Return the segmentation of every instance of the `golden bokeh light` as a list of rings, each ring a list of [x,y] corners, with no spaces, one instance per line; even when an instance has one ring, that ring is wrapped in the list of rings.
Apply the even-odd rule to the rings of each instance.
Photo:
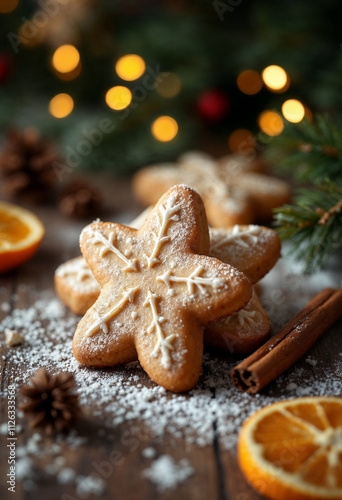
[[[56,118],[64,118],[69,115],[72,111],[74,107],[74,102],[72,98],[69,94],[64,93],[60,93],[52,98],[49,104],[49,110],[50,114]]]
[[[17,6],[19,2],[19,0],[0,0],[0,13],[9,13],[13,11]]]
[[[182,83],[180,79],[176,74],[172,73],[163,73],[159,75],[161,81],[157,84],[156,89],[157,93],[163,97],[170,98],[174,97],[179,94],[182,86]]]
[[[120,110],[124,109],[129,106],[132,100],[132,94],[130,90],[126,87],[122,86],[114,86],[107,91],[105,98],[106,103],[111,109],[116,110]]]
[[[246,70],[239,74],[237,81],[237,85],[240,91],[248,95],[254,95],[258,93],[261,89],[263,85],[262,79],[260,75],[257,71],[253,70]]]
[[[115,69],[116,72],[120,78],[126,81],[133,81],[137,79],[142,76],[146,69],[146,65],[143,59],[139,55],[133,54],[129,54],[124,56],[123,56],[116,62]]]
[[[78,66],[80,62],[80,55],[77,49],[72,45],[61,45],[54,53],[52,59],[52,64],[55,70],[60,73],[64,74],[73,72]]]
[[[228,143],[230,150],[234,153],[243,154],[250,153],[251,149],[255,147],[255,140],[254,136],[250,130],[244,129],[237,129],[230,135],[228,139]]]
[[[285,101],[282,106],[282,112],[284,117],[290,122],[294,123],[298,123],[303,120],[303,119],[305,115],[305,109],[302,103],[296,99],[290,99],[286,101]]]
[[[176,136],[178,132],[178,125],[175,119],[169,116],[161,116],[154,121],[151,127],[152,134],[157,141],[166,142],[173,140]]]
[[[277,92],[284,92],[288,88],[289,84],[289,78],[285,70],[281,67],[277,65],[270,65],[263,70],[262,74],[262,78],[267,87],[271,90]]]
[[[261,130],[265,133],[270,136],[276,136],[280,134],[284,129],[284,125],[283,121],[281,117],[277,112],[270,110],[266,110],[261,113],[258,118],[258,123]]]

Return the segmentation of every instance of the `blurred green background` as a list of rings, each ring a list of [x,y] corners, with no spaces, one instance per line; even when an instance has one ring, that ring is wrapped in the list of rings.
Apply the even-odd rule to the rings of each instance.
[[[0,124],[3,134],[11,128],[35,126],[45,135],[53,138],[63,157],[71,156],[79,168],[104,169],[128,173],[145,164],[173,159],[184,150],[192,148],[246,153],[255,147],[255,139],[261,131],[272,137],[281,133],[285,121],[298,122],[305,116],[310,120],[313,112],[327,112],[339,122],[342,99],[342,43],[341,24],[342,4],[334,0],[300,1],[296,2],[259,0],[185,1],[128,0],[124,1],[64,0],[0,0],[1,39],[0,62]]]

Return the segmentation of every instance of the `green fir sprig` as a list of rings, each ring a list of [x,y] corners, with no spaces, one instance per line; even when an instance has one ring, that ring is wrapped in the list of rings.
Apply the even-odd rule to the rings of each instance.
[[[327,178],[342,183],[342,130],[333,123],[330,118],[322,115],[317,115],[314,122],[309,122],[305,119],[297,125],[287,124],[282,134],[274,139],[267,150],[266,154],[277,168],[280,173],[289,174],[298,182],[308,182],[316,183],[323,181]]]
[[[282,239],[290,239],[292,244],[291,248],[294,255],[304,261],[305,265],[305,271],[311,273],[317,269],[323,267],[327,262],[330,256],[342,243],[342,189],[335,183],[331,181],[327,181],[320,185],[316,190],[302,189],[299,193],[295,200],[295,205],[286,205],[276,210],[275,221],[276,227],[279,234]]]
[[[277,167],[278,172],[291,176],[297,182],[304,182],[307,187],[299,190],[293,205],[285,205],[275,211],[275,225],[279,235],[283,239],[290,240],[292,253],[298,258],[304,261],[305,271],[311,273],[327,264],[331,254],[342,245],[342,130],[333,123],[330,118],[320,115],[312,122],[304,121],[296,125],[287,125],[283,133],[270,144],[267,150],[267,155]]]

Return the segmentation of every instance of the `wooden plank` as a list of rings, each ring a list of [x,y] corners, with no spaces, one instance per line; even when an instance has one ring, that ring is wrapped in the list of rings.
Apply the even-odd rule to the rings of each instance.
[[[18,483],[16,496],[9,496],[3,477],[0,487],[0,497],[26,500],[39,498],[67,500],[71,498],[108,499],[122,498],[129,500],[173,499],[256,500],[262,499],[245,481],[238,467],[234,451],[223,450],[218,432],[212,446],[199,447],[180,438],[165,434],[162,438],[156,438],[141,421],[105,427],[100,415],[95,414],[102,409],[95,402],[85,406],[85,414],[77,429],[77,436],[73,439],[56,444],[54,440],[43,435],[37,446],[37,451],[32,458],[33,482]],[[53,277],[55,268],[62,262],[79,254],[78,243],[79,232],[87,221],[76,221],[62,217],[53,206],[36,210],[46,226],[47,233],[43,244],[36,257],[16,272],[0,277],[0,301],[10,302],[17,309],[30,307],[37,299],[53,292]],[[324,379],[326,367],[333,366],[339,361],[342,345],[341,326],[337,325],[312,348],[309,355],[319,363],[314,367],[303,360],[287,374],[264,390],[262,396],[293,397],[297,394],[286,389],[287,383],[297,368],[302,368],[303,381],[314,377]],[[113,179],[100,180],[96,177],[99,186],[105,186],[104,195],[106,210],[104,219],[127,222],[139,213],[139,207],[132,199],[128,180],[120,181]],[[171,456],[176,463],[185,457],[194,470],[194,474],[176,488],[161,492],[143,473],[161,455]],[[104,491],[98,496],[77,489],[74,481],[70,484],[62,484],[56,477],[57,470],[53,472],[54,463],[59,457],[65,460],[63,467],[70,467],[78,477],[99,475],[104,481]],[[1,359],[3,388],[17,377],[22,381],[25,367],[5,365]],[[22,433],[18,434],[18,447],[27,446],[35,433],[25,426]],[[3,471],[7,468],[7,451],[4,444],[6,436],[1,435],[1,459],[0,466]],[[1,405],[1,422],[6,421],[7,406],[5,397]],[[283,302],[276,297],[275,306],[282,308],[292,297],[286,297]],[[156,454],[153,458],[144,457],[145,448],[152,448]],[[143,373],[141,379],[143,385],[151,384]],[[1,343],[1,351],[6,353],[8,348]],[[4,317],[4,311],[0,311],[0,322]],[[47,465],[51,466],[51,475],[47,471]]]

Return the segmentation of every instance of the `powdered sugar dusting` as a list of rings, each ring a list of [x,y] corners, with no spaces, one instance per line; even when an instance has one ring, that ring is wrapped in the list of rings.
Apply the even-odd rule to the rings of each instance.
[[[324,367],[325,375],[317,371],[313,363],[303,362],[276,380],[271,387],[255,397],[240,392],[230,383],[230,370],[238,361],[227,355],[219,357],[211,353],[205,353],[202,375],[196,387],[187,394],[172,394],[151,382],[138,363],[111,369],[92,369],[80,366],[72,355],[72,338],[78,319],[67,311],[54,296],[46,294],[43,298],[37,301],[28,309],[16,310],[0,323],[0,338],[4,340],[4,329],[9,328],[16,330],[25,336],[25,345],[6,350],[11,381],[18,385],[27,380],[38,367],[46,366],[52,371],[67,371],[75,374],[80,401],[86,414],[89,410],[109,428],[125,423],[133,424],[137,422],[148,428],[151,435],[161,439],[183,439],[198,446],[205,446],[213,443],[216,428],[223,447],[229,449],[235,446],[238,433],[245,418],[262,407],[278,400],[297,396],[342,395],[342,357],[337,354],[330,365]],[[282,262],[268,277],[262,290],[262,298],[274,325],[281,326],[317,291],[313,286],[313,280],[294,273]],[[321,364],[316,354],[317,366]],[[313,354],[306,357],[312,361]],[[330,284],[336,285],[331,277]],[[301,303],[297,300],[300,295]]]
[[[143,476],[146,477],[156,485],[158,491],[162,492],[166,490],[173,489],[190,477],[194,472],[187,459],[183,459],[177,464],[169,455],[163,455],[156,459],[149,468],[143,471]]]

